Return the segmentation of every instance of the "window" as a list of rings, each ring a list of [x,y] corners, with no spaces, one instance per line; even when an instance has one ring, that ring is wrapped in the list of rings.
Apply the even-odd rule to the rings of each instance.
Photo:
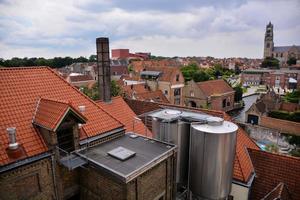
[[[194,97],[194,92],[192,91],[190,91],[190,96],[193,97]]]
[[[59,148],[65,150],[63,151],[71,152],[75,150],[73,134],[73,127],[69,125],[68,125],[64,127],[59,129],[57,132],[57,138],[58,146]]]
[[[179,79],[179,74],[177,74],[176,76],[176,80],[178,83]]]
[[[227,105],[228,108],[230,106],[230,102],[228,100]]]
[[[181,89],[179,88],[175,88],[174,91],[174,96],[179,96],[181,93]]]
[[[225,108],[226,106],[226,99],[223,99],[222,103],[222,107]]]
[[[168,90],[164,90],[164,94],[167,95],[168,95]]]
[[[283,57],[283,53],[281,53],[281,57]]]

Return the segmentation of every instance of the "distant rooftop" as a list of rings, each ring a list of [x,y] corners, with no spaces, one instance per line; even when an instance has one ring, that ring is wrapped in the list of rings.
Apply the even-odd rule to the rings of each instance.
[[[93,147],[87,150],[80,150],[77,154],[87,159],[91,163],[92,163],[97,167],[109,173],[117,178],[122,181],[127,183],[142,173],[147,169],[151,168],[159,162],[165,159],[174,152],[175,146],[173,145],[157,141],[158,140],[151,139],[130,133],[128,133],[123,136],[118,138]],[[113,155],[113,154],[120,151],[122,155],[120,155],[121,159]]]
[[[153,76],[159,76],[161,72],[159,71],[143,71],[139,74],[141,75],[148,76],[146,75]]]

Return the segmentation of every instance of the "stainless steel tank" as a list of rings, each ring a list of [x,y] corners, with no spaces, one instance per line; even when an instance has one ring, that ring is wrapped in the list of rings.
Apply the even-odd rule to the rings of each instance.
[[[156,117],[152,119],[152,129],[153,137],[158,140],[170,143],[177,145],[177,155],[176,178],[176,183],[180,186],[187,186],[188,172],[189,145],[190,125],[189,123],[178,120],[171,121],[167,120],[169,116],[164,117],[162,116],[158,118]]]
[[[189,184],[192,194],[200,198],[213,200],[226,199],[230,193],[231,189],[235,153],[237,125],[227,121],[224,121],[220,118],[212,117],[207,119],[207,124],[191,123],[190,148],[190,161]]]

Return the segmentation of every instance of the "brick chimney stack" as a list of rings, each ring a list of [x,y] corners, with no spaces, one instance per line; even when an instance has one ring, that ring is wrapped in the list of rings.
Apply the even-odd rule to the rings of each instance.
[[[110,102],[111,100],[111,83],[110,66],[109,47],[109,39],[107,38],[101,37],[96,39],[97,58],[98,78],[99,96],[99,100],[101,100],[105,102]]]

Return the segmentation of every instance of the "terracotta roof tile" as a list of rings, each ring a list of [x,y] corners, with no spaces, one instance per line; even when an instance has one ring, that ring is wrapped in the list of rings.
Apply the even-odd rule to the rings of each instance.
[[[0,68],[0,86],[1,90],[0,103],[0,164],[2,165],[11,162],[8,157],[5,150],[8,145],[8,137],[6,132],[6,128],[11,127],[17,127],[17,141],[22,144],[27,155],[32,156],[47,151],[47,148],[37,131],[32,124],[32,120],[36,107],[36,103],[39,97],[54,99],[64,101],[71,101],[71,104],[76,108],[81,105],[85,105],[86,109],[84,115],[88,121],[83,127],[84,134],[81,134],[81,139],[92,136],[98,135],[114,129],[123,127],[123,124],[116,119],[87,97],[67,82],[56,73],[49,68],[45,67],[29,67],[25,68]]]
[[[78,75],[74,76],[69,76],[70,80],[70,82],[74,83],[75,82],[91,81],[94,81],[93,77],[90,75]]]
[[[165,103],[169,103],[168,99],[166,97],[162,92],[161,90],[157,90],[155,91],[151,91],[143,93],[138,93],[134,95],[137,100],[147,101],[151,101]]]
[[[68,113],[66,112],[72,111],[77,117],[81,119],[81,123],[85,123],[86,119],[79,111],[70,104],[70,102],[66,102],[50,99],[40,98],[37,103],[37,105],[35,113],[33,117],[33,123],[40,126],[52,131],[56,131],[57,126],[58,127],[59,123],[63,117]]]
[[[125,125],[126,132],[127,131],[132,131],[145,136],[152,137],[152,133],[149,130],[143,123],[144,122],[134,119],[137,117],[136,115],[131,109],[128,105],[123,99],[122,97],[113,97],[111,103],[106,103],[101,101],[97,101],[98,104],[105,110],[110,113],[112,113],[115,118]],[[116,112],[116,107],[118,110],[118,112]]]
[[[230,87],[228,83],[226,83],[223,79],[219,79],[217,80],[213,80],[201,82],[196,83],[201,90],[206,96],[217,96],[221,94],[232,92],[234,92],[234,90]]]
[[[233,178],[237,181],[244,183],[248,183],[251,177],[254,172],[254,169],[250,157],[248,153],[247,148],[259,149],[255,142],[247,135],[243,129],[239,127],[237,136],[236,153],[234,165],[234,169]],[[170,104],[159,103],[153,102],[148,102],[136,100],[129,99],[125,99],[127,103],[136,114],[139,115],[159,109],[166,107],[178,108],[197,112],[201,112],[215,116],[225,118],[223,119],[231,121],[231,117],[224,112],[220,111],[211,110],[181,106],[174,105]]]
[[[250,199],[254,200],[258,200],[263,198],[279,184],[279,183],[283,183],[287,186],[293,200],[300,199],[300,189],[299,185],[300,181],[300,158],[272,153],[259,150],[252,149],[248,149],[255,171],[256,175],[251,191]]]

